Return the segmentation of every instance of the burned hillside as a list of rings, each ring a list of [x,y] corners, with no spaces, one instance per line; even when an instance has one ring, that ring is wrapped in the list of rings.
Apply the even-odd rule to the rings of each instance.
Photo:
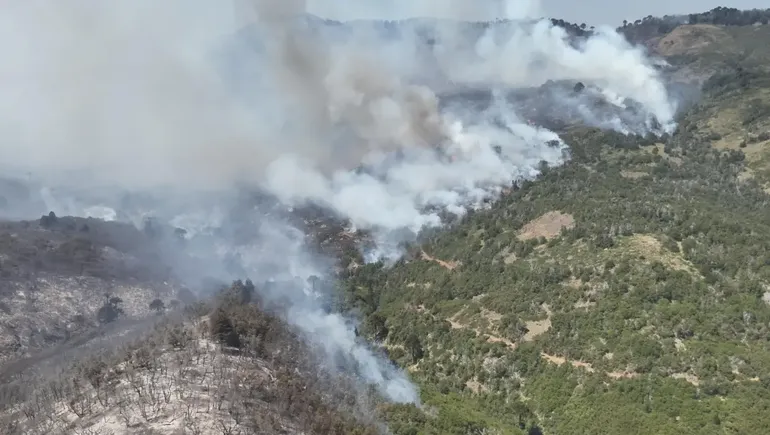
[[[145,231],[140,230],[130,224],[72,217],[58,217],[52,212],[38,220],[0,223],[0,357],[4,360],[30,355],[38,350],[70,340],[102,323],[108,323],[125,314],[130,317],[143,316],[150,312],[149,303],[155,299],[165,300],[169,304],[173,301],[193,299],[191,294],[172,273],[170,263],[164,260],[164,247]]]
[[[323,368],[328,363],[316,358],[317,353],[285,322],[269,313],[248,281],[235,283],[208,302],[191,306],[182,313],[169,315],[155,327],[122,345],[75,357],[58,374],[44,373],[14,377],[0,386],[0,422],[3,434],[130,433],[176,434],[181,433],[255,433],[374,434],[380,432],[370,417],[365,417],[376,398],[358,389],[352,380]]]

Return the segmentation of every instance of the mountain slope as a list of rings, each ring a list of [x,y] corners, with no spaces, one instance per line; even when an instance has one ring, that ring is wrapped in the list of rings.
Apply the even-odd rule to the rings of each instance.
[[[50,214],[36,221],[4,222],[0,224],[0,326],[0,360],[4,361],[26,356],[74,338],[124,314],[129,317],[140,318],[151,313],[150,304],[155,298],[173,306],[181,300],[186,303],[194,298],[171,273],[171,265],[161,260],[164,245],[130,224],[91,219],[60,217]],[[116,308],[111,312],[109,298],[115,298]]]
[[[388,270],[373,266],[357,270],[348,285],[349,302],[367,315],[367,333],[382,338],[393,356],[421,382],[428,403],[443,403],[447,397],[478,413],[460,412],[477,424],[550,433],[692,433],[762,433],[768,422],[770,353],[766,344],[770,317],[770,215],[763,174],[770,117],[762,108],[770,77],[751,54],[735,65],[729,57],[715,58],[709,68],[723,72],[707,80],[701,100],[683,115],[678,132],[657,142],[584,128],[572,128],[562,136],[572,149],[574,160],[509,194],[489,210],[475,213],[450,231],[431,236],[424,245],[413,248],[411,257]],[[732,34],[747,32],[768,43],[762,26],[718,28]],[[675,68],[704,68],[679,64]]]
[[[96,351],[75,355],[56,372],[43,371],[12,376],[3,383],[0,422],[3,434],[173,434],[254,433],[375,434],[378,430],[371,420],[360,416],[363,400],[353,383],[344,377],[326,375],[318,367],[323,363],[311,356],[315,354],[284,322],[267,312],[256,298],[251,283],[237,282],[210,302],[189,307],[183,316],[171,314],[134,340],[114,336],[98,344]]]
[[[768,197],[760,189],[743,185],[739,175],[745,166],[736,153],[725,153],[705,147],[644,147],[638,150],[611,149],[617,143],[599,132],[575,132],[570,144],[587,140],[589,157],[555,169],[502,200],[489,211],[479,212],[448,233],[440,234],[419,249],[425,252],[388,270],[360,269],[352,283],[357,305],[366,312],[374,334],[384,335],[381,318],[388,330],[386,344],[396,358],[427,386],[474,400],[518,400],[531,412],[530,423],[542,424],[551,433],[721,433],[727,426],[743,433],[759,433],[768,422],[765,412],[770,354],[767,347],[770,270]],[[505,407],[495,417],[511,419]]]
[[[14,356],[28,357],[5,369],[2,393],[3,433],[376,433],[385,421],[393,434],[625,434],[672,433],[683,434],[764,433],[770,424],[770,351],[767,345],[770,312],[770,232],[765,156],[770,115],[763,108],[770,84],[761,60],[770,44],[765,26],[720,26],[708,23],[634,35],[669,58],[675,79],[706,82],[701,101],[683,114],[678,132],[662,138],[627,136],[568,123],[554,125],[571,148],[572,160],[563,167],[547,169],[539,179],[519,185],[487,210],[474,212],[446,231],[428,232],[394,267],[364,263],[346,226],[313,209],[298,219],[323,249],[342,257],[339,299],[327,304],[362,316],[357,332],[375,341],[420,384],[424,406],[386,404],[344,376],[329,375],[299,334],[259,303],[252,303],[248,283],[236,283],[210,302],[190,305],[185,311],[152,309],[153,297],[168,305],[179,296],[178,281],[151,252],[161,248],[141,231],[126,226],[128,244],[94,236],[99,230],[82,231],[81,220],[51,228],[49,219],[5,226],[2,272],[11,271],[15,286],[28,284],[23,272],[48,265],[85,295],[76,308],[51,320],[41,315],[54,299],[65,298],[60,286],[44,287],[43,307],[10,287],[3,297],[14,302],[3,321],[14,331],[27,317],[41,318],[48,325],[86,309],[94,327],[73,334],[94,346],[72,343],[73,351],[59,353],[55,367],[75,353],[74,365],[53,373],[38,369],[37,346],[8,346]],[[101,290],[112,286],[123,289],[118,295],[135,322],[97,326],[98,308],[111,305]],[[149,261],[138,269],[153,272],[141,280],[123,268],[128,262],[101,256],[115,252]],[[66,251],[67,243],[84,238],[92,241]],[[29,256],[24,249],[38,239],[43,243]],[[27,335],[37,337],[54,328],[47,326]]]

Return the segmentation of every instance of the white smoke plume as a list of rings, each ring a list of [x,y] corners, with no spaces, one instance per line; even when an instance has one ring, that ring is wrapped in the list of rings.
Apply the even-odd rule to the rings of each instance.
[[[201,188],[226,187],[237,181],[261,181],[265,167],[284,155],[295,154],[328,172],[357,165],[372,149],[387,150],[433,145],[451,137],[449,124],[438,111],[438,98],[429,88],[408,83],[407,78],[424,67],[417,36],[405,31],[396,41],[379,38],[365,26],[350,26],[354,33],[339,44],[326,43],[323,36],[334,32],[314,22],[304,26],[291,18],[305,11],[304,1],[253,1],[265,51],[254,64],[258,75],[246,75],[237,80],[260,91],[256,105],[232,96],[210,54],[223,38],[237,31],[230,11],[209,0],[168,1],[160,5],[144,0],[95,5],[86,0],[58,3],[48,0],[33,0],[6,5],[0,17],[1,44],[7,59],[0,68],[4,93],[0,103],[2,130],[1,158],[36,173],[65,172],[102,183],[141,188],[172,184]],[[453,81],[515,86],[534,85],[549,79],[567,78],[597,83],[622,96],[636,99],[664,125],[671,121],[672,108],[651,64],[619,36],[608,31],[588,40],[583,48],[573,48],[561,30],[542,20],[533,25],[509,24],[489,26],[480,37],[449,48],[443,41],[432,50],[440,72]],[[429,7],[427,2],[416,2],[422,15],[463,16],[463,1]],[[447,41],[459,41],[461,32],[448,25],[433,29]],[[488,2],[486,15],[525,4],[521,2]],[[530,4],[518,15],[531,16],[535,9]]]
[[[291,26],[292,18],[303,12],[301,2],[296,2],[297,10],[272,10],[273,1],[256,2],[263,26],[277,30],[268,51],[279,68],[270,70],[285,81],[282,92],[293,92],[296,82],[321,84],[322,92],[301,92],[303,108],[313,110],[308,116],[327,131],[340,120],[352,127],[356,150],[343,153],[357,162],[374,153],[405,149],[409,158],[378,171],[380,176],[342,171],[327,174],[317,171],[317,163],[300,155],[283,157],[267,167],[267,188],[288,203],[313,202],[333,209],[358,227],[386,231],[408,228],[416,232],[423,227],[441,224],[437,213],[424,211],[433,205],[459,214],[498,194],[501,187],[517,179],[535,176],[541,160],[556,166],[564,161],[563,145],[555,134],[531,127],[518,120],[503,98],[497,98],[491,110],[506,120],[504,129],[488,122],[492,116],[464,125],[467,113],[438,113],[437,96],[427,87],[405,82],[404,76],[415,69],[410,59],[404,60],[390,56],[380,57],[375,47],[403,47],[396,53],[411,53],[410,47],[425,45],[419,34],[426,31],[439,39],[432,51],[439,74],[450,81],[476,85],[519,87],[540,85],[547,80],[575,79],[601,86],[606,92],[636,100],[670,131],[674,112],[657,72],[647,59],[620,36],[606,29],[575,48],[565,32],[548,21],[505,21],[482,29],[478,39],[462,40],[462,22],[419,22],[394,38],[371,39],[375,30],[360,23],[350,37],[328,50],[307,49],[318,44],[315,32],[312,37]],[[455,159],[442,162],[430,150],[438,144]]]
[[[673,121],[675,110],[657,69],[641,48],[633,47],[618,33],[607,27],[598,27],[596,35],[576,44],[570,43],[566,30],[552,25],[549,20],[541,20],[527,26],[516,22],[491,26],[480,38],[469,55],[464,57],[453,55],[441,60],[454,81],[470,83],[498,83],[513,87],[538,86],[550,80],[575,80],[599,86],[609,92],[638,101],[650,113],[655,116],[668,132],[673,131]]]
[[[323,296],[312,284],[315,278],[328,278],[328,267],[308,253],[305,245],[304,234],[297,230],[279,222],[268,221],[257,224],[257,236],[259,243],[240,247],[237,251],[245,267],[274,282],[295,282],[293,286],[280,286],[277,290],[263,289],[262,294],[268,303],[290,300],[287,315],[288,320],[309,336],[313,342],[318,344],[330,361],[344,361],[346,366],[354,366],[355,372],[367,383],[378,387],[383,395],[391,400],[402,403],[415,403],[419,401],[416,388],[401,371],[388,361],[377,355],[357,337],[352,323],[342,315],[324,310],[322,306]]]
[[[482,2],[468,10],[469,2],[415,2],[409,13],[429,17],[400,24],[396,30],[374,22],[329,23],[308,14],[305,1],[259,0],[242,2],[240,12],[250,16],[248,29],[232,16],[235,11],[214,0],[118,1],[114,2],[31,0],[7,3],[0,8],[0,135],[0,159],[7,169],[29,174],[59,192],[81,192],[77,201],[46,190],[42,203],[74,213],[138,220],[150,210],[105,210],[107,200],[88,203],[86,198],[107,198],[118,208],[125,192],[149,192],[162,199],[155,212],[205,238],[213,234],[204,222],[208,213],[192,209],[212,207],[201,192],[227,193],[239,186],[264,189],[288,206],[308,203],[319,204],[357,227],[373,230],[385,253],[394,231],[442,225],[441,211],[460,215],[497,197],[512,182],[537,176],[542,164],[561,165],[567,158],[567,145],[553,132],[522,121],[502,91],[484,111],[455,105],[442,110],[438,91],[461,83],[498,88],[536,86],[549,79],[579,80],[635,100],[667,129],[671,129],[674,109],[650,60],[608,29],[576,46],[548,21],[528,20],[538,15],[537,2]],[[375,384],[392,401],[417,402],[417,392],[404,375],[356,340],[352,327],[337,315],[325,313],[307,292],[297,292],[286,318],[319,343],[327,355],[346,354],[355,361],[365,382]],[[319,272],[316,259],[304,255],[301,243],[286,251],[287,240],[262,235],[259,246],[237,247],[231,240],[222,247],[223,252],[243,251],[244,266],[252,275],[281,274],[304,279]],[[336,6],[364,9],[375,2],[338,0]],[[466,19],[508,18],[493,25],[452,21]],[[284,231],[285,225],[262,223],[267,234]],[[210,227],[226,226],[219,217]],[[172,200],[183,193],[188,203]]]

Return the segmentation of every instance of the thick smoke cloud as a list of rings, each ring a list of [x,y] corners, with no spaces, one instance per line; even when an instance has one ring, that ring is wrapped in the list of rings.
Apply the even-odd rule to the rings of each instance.
[[[271,0],[243,1],[230,9],[213,0],[123,1],[113,2],[31,0],[4,5],[0,13],[0,47],[6,59],[0,66],[0,157],[5,171],[36,180],[42,211],[33,204],[16,210],[81,214],[138,222],[150,214],[185,228],[202,255],[239,256],[246,273],[256,279],[298,279],[282,296],[291,295],[285,316],[331,357],[350,360],[366,383],[374,384],[392,401],[417,402],[417,392],[404,375],[361,343],[343,317],[326,311],[307,281],[312,276],[329,276],[324,262],[308,253],[303,236],[283,220],[254,220],[258,235],[251,243],[237,243],[223,211],[238,204],[235,188],[259,189],[277,198],[283,206],[320,205],[357,228],[371,230],[379,244],[370,258],[399,256],[392,244],[412,237],[426,227],[442,225],[445,213],[459,215],[493,200],[514,181],[536,177],[543,163],[560,166],[568,158],[567,147],[555,132],[523,122],[505,90],[542,84],[547,80],[580,80],[623,98],[635,99],[644,114],[636,127],[649,131],[653,115],[666,131],[672,127],[674,109],[652,63],[609,29],[577,45],[547,21],[523,20],[538,16],[537,2],[488,2],[468,11],[468,2],[414,2],[421,16],[439,16],[447,20],[419,19],[392,26],[374,22],[329,23],[307,14],[305,1]],[[487,108],[479,109],[466,104],[442,104],[442,92],[463,84],[496,89]],[[517,19],[491,25],[451,20],[494,17]],[[224,269],[212,266],[211,274],[226,276]],[[126,200],[145,193],[154,200]],[[354,2],[359,9],[374,2]],[[263,289],[268,299],[276,292]]]
[[[281,156],[293,153],[328,171],[357,165],[371,149],[389,150],[434,144],[451,136],[438,109],[437,96],[428,88],[406,82],[409,77],[429,69],[416,32],[402,31],[398,38],[381,38],[371,26],[353,26],[343,42],[332,44],[317,35],[332,37],[337,28],[291,18],[305,11],[305,1],[253,1],[264,51],[252,67],[260,74],[245,74],[236,81],[258,91],[256,105],[233,97],[231,83],[223,82],[221,70],[211,54],[224,38],[238,29],[229,9],[205,0],[189,2],[174,0],[158,4],[144,0],[95,5],[86,0],[64,3],[44,0],[8,4],[1,15],[2,48],[8,60],[0,68],[5,93],[0,101],[3,160],[36,175],[67,172],[98,183],[144,188],[167,185],[202,188],[226,187],[240,181],[260,181],[266,166]],[[624,97],[635,98],[664,125],[672,120],[672,108],[654,70],[639,51],[632,49],[617,35],[607,32],[586,42],[582,49],[571,47],[561,30],[541,21],[533,25],[491,26],[475,39],[463,39],[459,25],[432,26],[443,42],[432,49],[437,75],[454,82],[526,86],[563,78],[593,82]],[[461,1],[455,9],[416,2],[423,15],[437,15],[439,10],[464,14]],[[511,9],[522,2],[488,2],[490,11]],[[241,0],[241,10],[248,10],[249,0]]]
[[[454,81],[465,82],[496,82],[512,87],[539,86],[549,80],[576,80],[597,85],[620,96],[633,99],[640,103],[662,123],[667,130],[673,130],[674,109],[658,72],[650,61],[646,59],[643,49],[633,47],[620,35],[609,27],[600,27],[596,35],[574,46],[570,44],[565,30],[551,25],[549,21],[539,21],[530,26],[502,25],[491,27],[478,41],[472,59],[464,59],[453,56],[445,61]]]
[[[316,203],[333,209],[358,227],[388,232],[407,227],[416,232],[423,227],[441,224],[437,213],[424,211],[433,205],[460,214],[499,193],[499,188],[517,179],[532,177],[542,160],[556,166],[564,161],[563,146],[556,134],[521,123],[504,97],[497,97],[482,119],[469,120],[467,111],[459,108],[441,113],[433,85],[451,83],[512,88],[541,85],[548,80],[576,79],[601,87],[607,95],[634,99],[668,131],[672,128],[674,110],[656,70],[639,49],[632,48],[622,37],[607,29],[575,46],[564,31],[547,21],[504,21],[489,26],[451,21],[413,21],[392,32],[380,23],[356,23],[345,33],[316,22],[295,19],[304,12],[302,2],[296,2],[290,11],[284,3],[278,9],[272,1],[257,2],[257,26],[267,30],[266,57],[272,60],[269,83],[280,83],[282,93],[301,97],[295,113],[314,121],[313,134],[328,142],[338,121],[348,128],[346,142],[355,145],[339,154],[332,152],[334,162],[344,167],[370,156],[399,149],[410,157],[395,164],[373,164],[378,175],[337,171],[327,175],[315,170],[319,162],[300,156],[284,156],[267,167],[267,188],[288,203]],[[429,60],[416,61],[408,55],[421,51],[424,58],[433,59],[434,75],[425,76]],[[455,158],[450,161],[441,161],[430,150],[435,145]],[[333,40],[337,43],[329,49],[318,49],[318,40]],[[422,86],[409,79],[414,72],[422,73]],[[581,117],[591,119],[590,109],[580,105]],[[640,128],[647,131],[653,124],[648,116]],[[619,130],[630,131],[621,124]],[[379,55],[384,46],[386,55]]]
[[[500,18],[522,19],[529,18],[539,18],[543,14],[539,0],[477,0],[473,1],[461,0],[385,0],[354,2],[348,2],[337,0],[306,0],[307,11],[321,16],[346,20],[357,19],[401,19],[413,17],[423,18],[427,17],[432,18],[472,21],[493,21]]]

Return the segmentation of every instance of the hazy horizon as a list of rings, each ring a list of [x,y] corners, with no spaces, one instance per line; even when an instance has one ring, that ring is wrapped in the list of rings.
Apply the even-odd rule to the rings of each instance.
[[[766,0],[732,0],[728,1],[710,0],[684,0],[677,2],[666,0],[652,0],[636,4],[622,4],[609,0],[585,0],[579,3],[566,0],[517,0],[509,1],[506,6],[504,0],[476,0],[472,7],[464,6],[458,9],[457,4],[470,4],[461,0],[444,0],[449,6],[447,10],[455,11],[462,10],[463,17],[470,19],[489,19],[506,15],[505,8],[509,16],[544,16],[565,19],[572,22],[594,25],[605,25],[619,26],[623,20],[633,21],[649,15],[658,16],[687,14],[704,12],[720,6],[742,9],[765,8],[770,7]],[[342,7],[339,0],[307,0],[309,12],[326,18],[343,20],[362,19],[397,19],[428,16],[426,11],[436,11],[434,1],[441,2],[441,0],[373,0],[353,2]]]

